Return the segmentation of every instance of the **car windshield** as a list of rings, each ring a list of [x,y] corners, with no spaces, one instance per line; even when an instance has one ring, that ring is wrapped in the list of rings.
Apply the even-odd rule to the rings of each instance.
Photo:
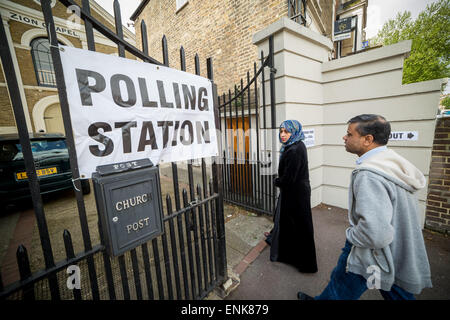
[[[57,139],[55,140],[34,140],[30,141],[33,154],[34,158],[41,158],[48,157],[54,155],[68,154],[66,143],[64,139]],[[23,160],[22,147],[19,143],[10,142],[0,142],[0,162]]]

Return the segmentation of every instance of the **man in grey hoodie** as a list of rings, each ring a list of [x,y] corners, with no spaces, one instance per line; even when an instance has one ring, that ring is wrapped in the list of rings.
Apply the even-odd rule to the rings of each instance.
[[[426,181],[422,173],[406,159],[386,147],[391,130],[389,122],[382,116],[364,113],[349,120],[347,133],[344,137],[346,151],[358,155],[357,165],[352,174],[349,190],[349,206],[348,213],[350,226],[346,231],[346,243],[337,265],[332,272],[329,283],[322,293],[314,299],[320,300],[356,300],[368,289],[378,288],[384,299],[393,300],[414,300],[414,294],[419,294],[423,288],[432,287],[429,264],[418,215],[418,203],[414,193],[425,186]],[[298,298],[302,300],[309,300],[313,298],[299,291]]]

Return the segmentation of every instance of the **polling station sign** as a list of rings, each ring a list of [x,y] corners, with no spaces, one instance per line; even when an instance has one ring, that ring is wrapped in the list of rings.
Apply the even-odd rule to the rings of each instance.
[[[171,162],[218,155],[217,139],[214,116],[212,83],[209,79],[166,67],[76,48],[61,46],[61,56],[71,119],[79,166],[80,176],[91,177],[97,166],[140,159],[149,158],[155,165],[162,161]]]

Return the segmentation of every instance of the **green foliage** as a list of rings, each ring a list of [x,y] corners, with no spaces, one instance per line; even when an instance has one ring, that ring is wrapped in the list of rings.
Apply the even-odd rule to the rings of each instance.
[[[398,13],[395,19],[390,19],[384,24],[382,28],[378,33],[375,39],[375,42],[384,46],[391,45],[404,40],[409,39],[411,32],[412,23],[411,14],[408,10],[402,13]]]
[[[445,107],[445,109],[450,109],[450,95],[446,97],[441,101],[441,105]]]
[[[410,83],[435,79],[449,77],[450,71],[449,57],[450,53],[450,0],[440,0],[430,4],[413,22],[410,12],[406,11],[402,13],[398,13],[395,19],[391,19],[386,22],[376,36],[375,40],[376,44],[389,45],[405,40],[412,39],[411,55],[405,60],[403,74],[403,83]]]

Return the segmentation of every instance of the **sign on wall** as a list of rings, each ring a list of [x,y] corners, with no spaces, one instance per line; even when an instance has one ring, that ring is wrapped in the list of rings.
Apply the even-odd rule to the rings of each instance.
[[[34,18],[35,17],[28,16],[22,13],[17,13],[12,11],[8,11],[8,18],[22,23],[41,28],[46,28],[45,22],[42,20]],[[78,32],[73,29],[65,27],[59,26],[55,26],[55,28],[56,32],[74,37],[80,37],[78,33]]]
[[[333,41],[338,41],[346,39],[351,37],[352,25],[352,17],[348,17],[350,18],[339,19],[341,20],[336,20],[334,23],[334,28]]]
[[[209,79],[170,68],[76,48],[61,46],[61,56],[79,167],[80,175],[89,178],[97,166],[139,159],[148,158],[156,165],[161,161],[171,162],[213,156],[218,154],[213,102],[212,84]]]
[[[315,145],[315,129],[309,129],[307,130],[303,130],[304,136],[305,134],[305,139],[302,141],[304,142],[306,147],[311,147]]]
[[[334,38],[333,38],[335,42],[338,41],[339,41],[351,38],[351,33],[344,33],[346,34],[342,34],[334,36]]]
[[[394,131],[396,132],[391,132],[389,139],[391,141],[417,141],[418,139],[418,132],[416,131]]]
[[[351,32],[352,28],[352,17],[347,17],[349,18],[345,18],[337,20],[334,23],[334,35],[342,34]]]

